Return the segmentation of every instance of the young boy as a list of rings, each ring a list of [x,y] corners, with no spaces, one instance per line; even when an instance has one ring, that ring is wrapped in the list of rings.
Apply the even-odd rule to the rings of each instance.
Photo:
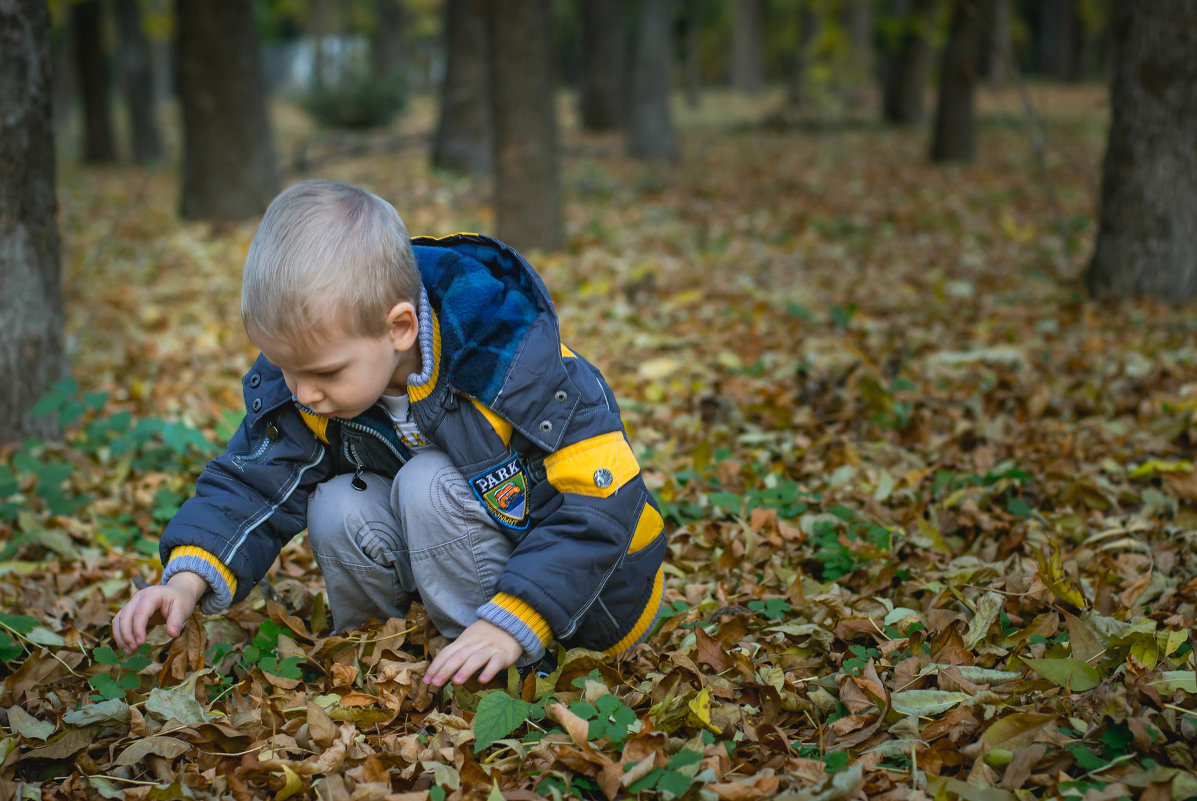
[[[248,335],[262,353],[242,382],[247,413],[224,453],[210,463],[161,538],[162,584],[139,590],[113,620],[114,639],[128,653],[143,643],[152,617],[163,616],[170,636],[177,636],[197,604],[211,615],[242,599],[261,580],[285,543],[306,526],[338,632],[372,619],[404,615],[417,597],[440,632],[454,640],[433,659],[424,681],[462,683],[475,674],[485,683],[510,666],[539,661],[551,640],[618,654],[645,636],[661,607],[664,524],[625,437],[616,400],[596,369],[560,343],[557,320],[546,287],[518,253],[496,240],[470,234],[411,240],[394,207],[357,186],[307,180],[285,190],[270,205],[247,253],[241,312]]]

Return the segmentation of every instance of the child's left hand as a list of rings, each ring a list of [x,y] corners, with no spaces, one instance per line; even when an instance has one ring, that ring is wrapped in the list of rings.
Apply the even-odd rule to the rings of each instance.
[[[481,669],[479,678],[482,683],[486,683],[515,662],[524,652],[523,647],[506,631],[484,620],[478,620],[466,628],[459,637],[438,653],[424,676],[424,681],[438,687],[442,686],[451,678],[454,683],[462,684]]]

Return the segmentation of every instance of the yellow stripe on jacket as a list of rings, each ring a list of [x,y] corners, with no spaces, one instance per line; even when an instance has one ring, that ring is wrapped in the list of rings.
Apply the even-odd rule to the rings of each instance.
[[[640,467],[622,431],[614,431],[583,440],[554,452],[544,459],[544,465],[549,483],[560,492],[568,492],[586,496],[605,498],[611,496],[640,472]]]
[[[646,604],[631,631],[617,643],[604,651],[605,654],[613,656],[621,653],[629,648],[639,640],[647,631],[655,619],[660,608],[663,595],[663,569],[659,568],[655,576],[652,590]]]

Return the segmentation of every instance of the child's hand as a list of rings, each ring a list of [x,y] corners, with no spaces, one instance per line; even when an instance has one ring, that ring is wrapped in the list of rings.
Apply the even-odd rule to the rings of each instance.
[[[462,684],[480,670],[479,679],[485,683],[514,663],[524,652],[523,647],[507,631],[484,620],[478,620],[465,629],[459,637],[443,649],[434,659],[424,677],[424,681],[439,687],[451,678],[455,684]]]
[[[119,611],[112,621],[113,634],[118,645],[126,654],[130,654],[145,642],[147,628],[156,617],[165,619],[167,630],[171,637],[177,637],[201,597],[209,589],[206,580],[198,574],[190,571],[181,571],[170,578],[167,584],[147,587],[138,591],[124,608]]]

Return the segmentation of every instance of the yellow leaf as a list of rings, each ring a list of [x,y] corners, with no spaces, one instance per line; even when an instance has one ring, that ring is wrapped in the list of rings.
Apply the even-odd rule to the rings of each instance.
[[[284,785],[274,794],[274,801],[283,801],[303,789],[303,782],[299,775],[291,768],[285,764],[281,764],[281,768],[285,779]]]
[[[1169,461],[1151,459],[1143,463],[1131,471],[1128,475],[1133,479],[1154,477],[1161,474],[1176,473],[1193,473],[1193,463],[1187,460]]]
[[[705,728],[716,734],[722,734],[721,729],[712,723],[710,705],[710,687],[704,687],[688,704],[692,722]]]
[[[1142,664],[1149,669],[1153,669],[1159,661],[1160,652],[1159,645],[1156,639],[1144,637],[1135,639],[1131,646],[1130,651],[1131,655]]]
[[[638,373],[641,378],[651,380],[659,380],[672,374],[680,368],[681,364],[679,360],[669,357],[659,357],[643,361],[638,369]]]
[[[1082,594],[1073,584],[1063,569],[1061,554],[1053,548],[1049,555],[1044,555],[1040,550],[1035,550],[1036,558],[1039,567],[1038,576],[1057,598],[1078,608],[1085,608],[1085,600]]]

